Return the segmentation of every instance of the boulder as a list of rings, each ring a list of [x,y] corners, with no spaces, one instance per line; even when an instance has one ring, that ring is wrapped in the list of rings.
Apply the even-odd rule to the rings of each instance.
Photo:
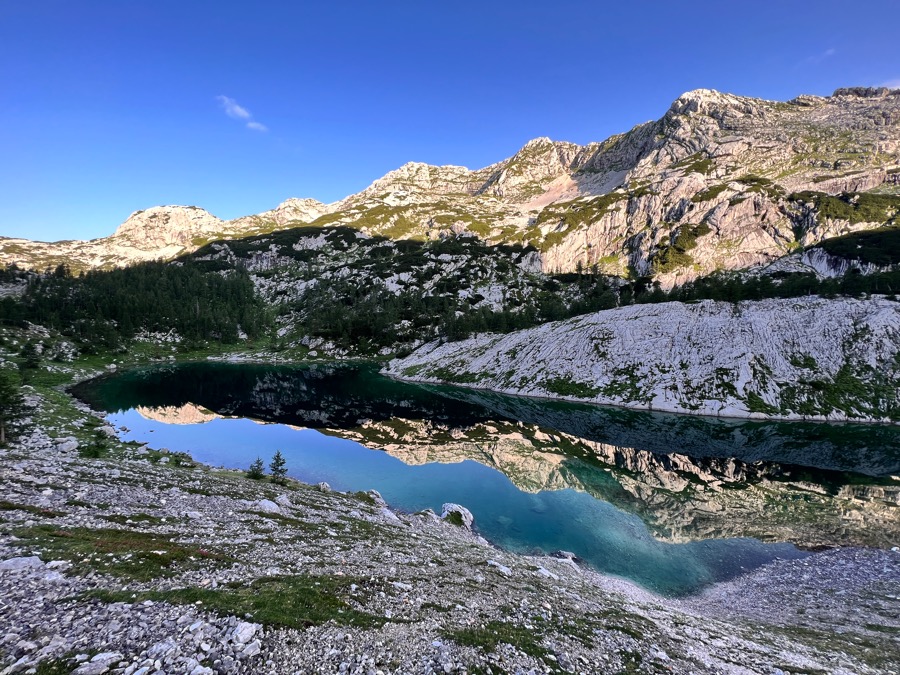
[[[272,513],[281,514],[281,507],[272,500],[265,499],[255,501],[251,504],[251,508],[266,513]]]
[[[30,556],[28,557],[17,557],[8,559],[0,562],[0,571],[16,571],[39,568],[44,566],[44,564],[38,556]]]
[[[452,503],[445,503],[442,507],[441,519],[452,521],[459,520],[461,525],[468,530],[472,530],[472,525],[474,521],[474,517],[468,509],[458,504]],[[453,515],[458,513],[458,518]]]

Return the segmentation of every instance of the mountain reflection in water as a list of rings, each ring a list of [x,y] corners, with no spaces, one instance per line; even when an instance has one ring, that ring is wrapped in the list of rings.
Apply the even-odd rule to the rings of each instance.
[[[840,544],[897,545],[900,481],[891,476],[900,472],[900,429],[891,426],[713,419],[520,398],[458,388],[414,385],[381,377],[374,366],[321,365],[297,366],[202,363],[136,369],[79,385],[76,394],[108,413],[139,409],[144,416],[166,424],[219,424],[218,416],[235,417],[315,429],[391,454],[406,466],[429,470],[473,461],[499,471],[523,494],[532,493],[528,509],[542,518],[551,507],[537,497],[553,491],[595,498],[612,508],[638,517],[657,540],[688,542],[727,537],[745,537],[810,546]],[[517,520],[502,514],[491,523],[493,539],[515,549]],[[381,479],[394,486],[405,469],[393,466],[394,478],[386,475]],[[399,508],[410,489],[395,485]],[[474,480],[471,469],[467,475],[442,480]],[[243,467],[257,455],[255,450],[244,460]],[[583,527],[604,528],[592,520]]]

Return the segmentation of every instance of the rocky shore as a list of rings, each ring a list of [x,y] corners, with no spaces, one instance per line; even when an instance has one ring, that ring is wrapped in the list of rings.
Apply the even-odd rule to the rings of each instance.
[[[574,673],[892,673],[900,671],[900,552],[859,548],[833,550],[798,561],[779,561],[691,598],[669,599],[656,596],[625,581],[599,575],[567,557],[525,556],[499,550],[467,528],[465,516],[395,513],[374,493],[341,494],[322,486],[250,480],[241,473],[202,466],[181,455],[167,455],[121,441],[99,416],[68,398],[69,418],[41,422],[0,455],[0,673],[156,674],[169,673]],[[29,401],[38,411],[51,402],[36,392]]]

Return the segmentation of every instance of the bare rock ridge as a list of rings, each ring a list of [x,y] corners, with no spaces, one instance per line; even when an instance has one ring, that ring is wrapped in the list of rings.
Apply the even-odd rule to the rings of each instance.
[[[551,397],[664,411],[732,417],[766,417],[797,419],[890,421],[900,418],[900,306],[895,301],[875,298],[865,300],[808,298],[732,303],[705,301],[695,304],[671,303],[625,306],[504,335],[480,335],[458,342],[427,344],[405,358],[392,361],[384,372],[398,378],[427,382],[445,382],[521,395]]]
[[[775,102],[700,89],[679,96],[661,118],[596,143],[582,145],[535,138],[509,158],[479,170],[411,162],[385,175],[357,194],[328,205],[309,199],[290,199],[269,211],[224,222],[198,207],[156,207],[135,213],[110,237],[87,242],[68,241],[52,244],[0,238],[0,262],[38,268],[65,262],[77,268],[109,267],[155,258],[169,259],[213,240],[246,237],[300,225],[345,226],[394,239],[439,237],[467,232],[490,242],[529,245],[539,249],[543,271],[572,271],[582,265],[607,274],[652,276],[668,287],[717,270],[767,265],[798,249],[844,233],[896,224],[900,207],[900,89],[844,87],[829,97],[802,95],[788,102]]]

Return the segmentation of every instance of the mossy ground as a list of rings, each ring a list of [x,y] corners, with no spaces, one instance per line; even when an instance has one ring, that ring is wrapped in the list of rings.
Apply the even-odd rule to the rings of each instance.
[[[266,625],[301,629],[333,621],[341,625],[369,628],[381,626],[389,620],[357,609],[351,605],[354,594],[362,598],[367,591],[351,591],[352,584],[372,592],[372,584],[362,579],[332,576],[297,575],[259,578],[246,584],[236,582],[219,589],[186,588],[163,591],[148,591],[135,593],[103,590],[93,592],[88,595],[106,602],[138,602],[148,600],[187,605],[200,603],[207,609],[230,615],[249,617],[254,621]]]
[[[15,530],[16,545],[47,560],[65,560],[71,563],[76,572],[98,571],[122,578],[143,581],[173,574],[177,571],[198,566],[205,560],[213,558],[222,560],[223,556],[209,549],[191,545],[181,544],[164,535],[139,532],[128,529],[60,528],[51,525],[40,525],[33,527]]]

